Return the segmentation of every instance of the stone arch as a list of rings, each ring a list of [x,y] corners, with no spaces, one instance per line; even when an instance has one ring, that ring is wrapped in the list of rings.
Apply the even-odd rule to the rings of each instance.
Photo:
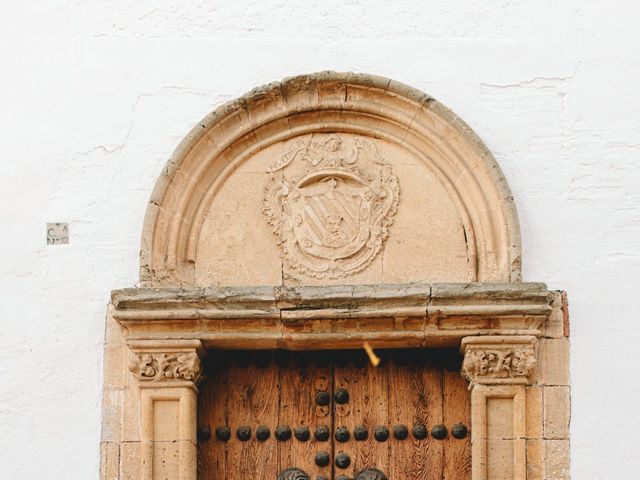
[[[407,203],[406,213],[390,230],[389,236],[395,242],[389,257],[367,267],[377,274],[362,274],[333,281],[339,283],[404,283],[412,281],[445,282],[516,282],[521,280],[521,251],[519,225],[515,205],[508,185],[492,154],[474,132],[452,112],[428,95],[392,80],[376,76],[347,73],[324,72],[291,78],[257,88],[243,96],[218,108],[196,125],[180,144],[165,167],[155,187],[146,213],[141,246],[141,282],[143,286],[153,286],[226,284],[225,277],[215,276],[216,265],[206,271],[207,251],[218,258],[235,242],[231,237],[223,245],[215,243],[216,232],[226,234],[235,224],[230,220],[218,232],[208,219],[222,206],[223,189],[246,189],[236,197],[251,196],[253,203],[250,207],[256,212],[264,207],[253,196],[254,191],[265,189],[267,173],[257,167],[281,156],[295,139],[339,133],[348,137],[369,139],[382,147],[400,178],[399,211]],[[249,285],[274,283],[274,279],[295,284],[314,282],[313,278],[286,271],[285,260],[278,260],[277,239],[268,233],[267,220],[241,219],[242,201],[227,202],[229,210],[237,207],[238,221],[260,230],[252,243],[269,244],[253,256],[236,260],[250,263],[272,273],[264,277],[255,269],[242,274],[230,283]],[[384,275],[403,251],[417,266],[413,273],[406,263],[397,267],[401,273]],[[425,194],[426,186],[413,185],[423,170],[433,194]],[[443,205],[443,212],[430,211],[429,197]],[[240,264],[230,259],[225,266],[235,272]],[[246,177],[232,186],[230,180],[240,172]],[[412,199],[421,195],[422,201],[411,205]],[[282,265],[281,276],[273,270]]]

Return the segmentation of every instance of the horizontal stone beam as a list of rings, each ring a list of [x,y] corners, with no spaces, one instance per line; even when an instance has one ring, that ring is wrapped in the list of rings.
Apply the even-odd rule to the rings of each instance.
[[[552,293],[542,283],[498,284],[412,284],[315,287],[231,287],[192,289],[125,289],[112,292],[113,317],[127,328],[128,338],[199,338],[207,347],[230,348],[288,348],[293,349],[316,348],[358,348],[366,341],[377,347],[428,346],[457,346],[463,337],[477,335],[526,335],[539,336],[545,320],[551,312]]]

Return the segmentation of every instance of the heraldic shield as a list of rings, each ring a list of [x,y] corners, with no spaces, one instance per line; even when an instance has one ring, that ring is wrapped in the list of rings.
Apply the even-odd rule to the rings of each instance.
[[[364,270],[381,250],[397,208],[399,191],[398,182],[389,165],[379,153],[372,141],[363,137],[317,134],[295,140],[289,145],[284,156],[269,166],[271,177],[265,193],[264,212],[273,228],[288,264],[299,273],[316,278],[338,278]]]

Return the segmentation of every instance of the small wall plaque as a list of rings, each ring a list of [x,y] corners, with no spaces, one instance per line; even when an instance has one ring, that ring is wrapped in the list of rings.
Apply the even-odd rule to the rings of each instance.
[[[69,242],[69,228],[68,223],[47,223],[47,228],[46,239],[47,245],[68,244]]]

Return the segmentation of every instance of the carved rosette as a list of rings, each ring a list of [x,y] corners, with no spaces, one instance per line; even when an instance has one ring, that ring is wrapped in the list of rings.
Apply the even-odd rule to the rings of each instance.
[[[464,353],[464,359],[462,367],[462,376],[473,384],[527,383],[530,375],[535,371],[536,365],[535,339],[528,337],[520,338],[516,337],[513,344],[506,343],[508,338],[502,337],[499,342],[493,343],[491,337],[478,337],[471,340],[467,339],[463,340],[462,349]]]
[[[153,381],[157,382],[175,380],[183,380],[190,381],[196,384],[201,380],[201,362],[197,353],[193,352],[186,353],[132,353],[130,358],[129,369],[139,381]]]
[[[340,136],[336,134],[315,134],[292,141],[288,146],[285,154],[270,165],[268,172],[272,177],[266,187],[263,211],[277,238],[287,265],[301,274],[316,278],[340,278],[365,270],[381,250],[398,205],[399,191],[398,181],[387,161],[380,155],[373,141],[359,136]]]

